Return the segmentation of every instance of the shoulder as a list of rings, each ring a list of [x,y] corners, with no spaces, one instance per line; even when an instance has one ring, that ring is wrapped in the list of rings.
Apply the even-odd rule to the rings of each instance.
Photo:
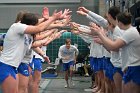
[[[114,35],[121,36],[123,34],[123,30],[122,30],[117,26],[116,26],[113,33]]]
[[[19,33],[24,33],[25,29],[29,26],[28,25],[20,23],[16,23],[12,24],[13,25],[9,28],[12,29],[16,32]]]
[[[77,49],[77,47],[73,45],[71,45],[71,48]]]
[[[65,48],[65,45],[61,45],[63,46],[60,46],[60,50],[61,49]]]
[[[139,34],[138,30],[134,27],[132,27],[130,28],[124,32],[124,36],[125,34],[130,35],[132,36],[132,35],[136,36],[134,35],[139,35]]]

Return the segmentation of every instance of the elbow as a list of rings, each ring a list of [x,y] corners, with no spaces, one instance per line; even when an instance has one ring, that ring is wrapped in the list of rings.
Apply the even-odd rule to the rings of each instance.
[[[32,44],[32,48],[42,47],[42,44],[34,43]]]
[[[108,50],[113,51],[118,51],[118,48],[115,46],[111,46],[107,48]]]

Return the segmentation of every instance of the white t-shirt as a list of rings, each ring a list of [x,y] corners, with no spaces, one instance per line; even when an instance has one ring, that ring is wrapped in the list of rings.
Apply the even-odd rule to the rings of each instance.
[[[28,49],[26,52],[26,53],[22,61],[22,63],[24,63],[28,64],[32,62],[33,54],[33,50],[32,49]]]
[[[136,28],[135,27],[131,27],[125,31],[124,32],[124,33],[120,39],[121,39],[127,44],[123,47],[122,48],[122,61],[123,71],[126,67],[131,66],[140,66],[140,35]]]
[[[111,56],[110,52],[105,48],[103,46],[103,55],[106,57],[110,58]],[[106,35],[108,35],[106,36],[110,38],[112,34],[111,30],[110,32],[109,30]]]
[[[111,51],[111,60],[112,64],[116,67],[122,67],[122,63],[121,54],[121,49],[117,50],[119,51]],[[121,37],[123,33],[121,29],[117,26],[114,28],[114,30],[112,34],[112,40],[116,40],[117,38]]]
[[[60,58],[69,56],[68,57],[70,58],[66,60],[62,59],[63,64],[64,63],[67,63],[71,61],[74,61],[75,55],[78,55],[79,51],[78,50],[74,45],[70,45],[70,48],[68,49],[67,50],[66,45],[61,45],[63,46],[60,46],[58,54],[59,59]]]
[[[26,52],[24,57],[22,61],[22,63],[24,63],[29,64],[31,61],[33,57],[33,52],[31,48],[33,40],[33,36],[32,36],[29,34],[25,34],[25,42],[27,42],[23,45],[25,45],[24,48],[25,53]]]
[[[19,23],[14,23],[9,29],[6,35],[4,40],[3,51],[0,58],[0,61],[6,64],[16,67],[18,67],[22,60],[25,54],[24,49],[25,40],[25,36],[24,32],[27,27],[27,25]]]

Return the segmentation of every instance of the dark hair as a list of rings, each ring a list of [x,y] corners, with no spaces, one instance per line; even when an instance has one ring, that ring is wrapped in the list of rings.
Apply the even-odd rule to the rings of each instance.
[[[125,13],[121,13],[117,15],[117,17],[118,23],[119,21],[125,25],[127,25],[131,24],[131,20],[132,18],[131,14],[127,12],[123,12]]]
[[[109,14],[111,15],[114,20],[116,20],[116,16],[120,13],[120,11],[119,7],[113,6],[109,8],[108,13]]]
[[[33,13],[26,13],[25,15],[24,13],[22,20],[21,18],[21,23],[28,25],[36,25],[38,22],[38,17]]]
[[[70,41],[71,44],[71,39],[66,39],[65,42],[67,45]]]
[[[19,20],[20,22],[22,18],[25,13],[29,13],[30,12],[26,10],[22,10],[18,12],[20,13],[17,14],[17,19],[16,17],[15,23],[19,22]]]

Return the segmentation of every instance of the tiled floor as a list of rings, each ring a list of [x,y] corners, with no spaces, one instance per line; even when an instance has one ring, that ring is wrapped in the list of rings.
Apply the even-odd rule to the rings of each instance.
[[[90,88],[89,88],[91,84],[90,80],[92,79],[89,77],[83,77],[77,76],[73,78],[73,80],[75,84],[75,86],[70,86],[70,88],[64,88],[65,83],[64,79],[59,77],[55,79],[42,79],[41,81],[40,88],[40,92],[38,93],[91,93],[90,89],[91,90]]]
[[[91,90],[89,87],[91,86],[91,79],[90,77],[86,77],[77,75],[74,75],[73,80],[75,84],[75,86],[70,86],[70,88],[64,88],[65,82],[64,77],[63,79],[63,75],[61,75],[59,76],[58,74],[58,77],[51,79],[43,79],[41,80],[39,93],[91,93],[90,89]],[[1,90],[0,93],[2,93]]]

